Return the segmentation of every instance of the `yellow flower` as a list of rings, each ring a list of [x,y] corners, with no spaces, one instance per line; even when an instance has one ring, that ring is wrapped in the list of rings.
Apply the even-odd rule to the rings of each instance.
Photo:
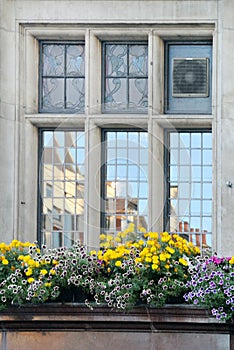
[[[160,253],[159,257],[160,261],[166,261],[167,258],[165,253],[163,252],[161,253]]]
[[[171,237],[169,233],[168,232],[164,232],[161,234],[161,238],[162,242],[167,242],[171,240]]]
[[[147,262],[151,262],[152,260],[153,259],[149,256],[146,256],[145,261]]]
[[[53,284],[51,282],[47,282],[44,284],[45,287],[49,287]]]
[[[40,270],[40,274],[43,275],[45,275],[49,272],[45,269],[41,269],[43,270]]]
[[[139,227],[139,231],[142,233],[146,233],[146,229],[143,227]]]
[[[101,234],[100,236],[100,240],[102,240],[102,241],[106,239],[106,235],[105,234]]]
[[[185,266],[188,266],[188,262],[183,258],[179,258],[179,263]]]
[[[119,260],[117,260],[115,264],[115,266],[120,267],[122,266],[122,262]]]
[[[5,257],[2,261],[3,266],[4,265],[8,265],[9,263],[9,262]]]
[[[176,251],[172,248],[168,246],[167,245],[166,249],[169,253],[174,254],[175,252]]]
[[[152,270],[157,270],[159,266],[156,264],[152,264]]]
[[[121,238],[119,237],[115,237],[114,240],[115,242],[120,243],[121,242]]]
[[[90,253],[91,257],[92,255],[96,255],[98,253],[94,250],[90,251]]]
[[[53,269],[52,269],[49,271],[51,275],[55,275],[56,273],[57,272]]]
[[[29,277],[31,278],[28,278],[28,283],[30,283],[34,282],[34,278],[33,277]]]
[[[26,276],[28,276],[32,275],[33,272],[31,267],[28,267],[25,272]]]
[[[229,264],[234,264],[234,257],[233,255],[229,261]]]

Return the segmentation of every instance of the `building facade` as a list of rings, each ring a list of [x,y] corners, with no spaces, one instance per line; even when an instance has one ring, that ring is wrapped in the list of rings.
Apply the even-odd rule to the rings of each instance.
[[[115,235],[133,225],[139,235],[145,230],[176,232],[200,247],[228,255],[233,254],[234,244],[232,231],[234,216],[232,187],[234,168],[232,157],[233,144],[234,70],[232,51],[234,44],[234,5],[233,0],[219,0],[87,1],[2,0],[1,5],[1,93],[0,143],[1,174],[0,181],[0,240],[8,242],[14,239],[38,241],[49,246],[70,245],[77,238],[93,247],[98,247],[100,232]]]

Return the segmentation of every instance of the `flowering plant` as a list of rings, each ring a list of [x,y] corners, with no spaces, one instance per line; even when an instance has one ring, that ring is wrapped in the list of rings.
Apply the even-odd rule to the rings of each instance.
[[[101,235],[103,250],[98,251],[98,258],[102,263],[100,271],[101,273],[101,278],[97,285],[95,298],[99,302],[105,302],[111,307],[115,307],[124,309],[143,302],[153,306],[162,306],[173,297],[177,297],[181,295],[185,289],[185,283],[188,277],[188,259],[193,258],[199,253],[199,249],[178,235],[171,235],[166,232],[159,234],[155,232],[143,232],[143,239],[137,239],[137,233],[134,238],[133,228],[130,227],[128,232],[120,232],[116,238],[109,238],[104,235]],[[117,240],[118,246],[114,246],[114,240]]]
[[[199,257],[196,262],[191,264],[189,271],[191,278],[186,285],[190,291],[185,294],[185,300],[194,304],[202,305],[210,309],[213,315],[219,320],[228,320],[232,318],[234,309],[234,257],[220,258],[215,255],[210,257]]]
[[[185,284],[188,278],[188,260],[199,254],[199,249],[178,235],[171,235],[166,232],[159,234],[155,232],[146,232],[142,229],[140,235],[134,232],[134,228],[130,227],[129,229],[119,233],[116,237],[101,235],[101,249],[97,251],[90,251],[84,246],[77,242],[70,248],[62,247],[48,250],[44,245],[40,250],[36,243],[24,243],[14,240],[8,245],[0,243],[0,309],[12,303],[18,304],[43,302],[57,299],[62,290],[68,291],[72,289],[80,293],[82,291],[88,294],[86,302],[88,306],[90,301],[106,304],[110,307],[124,309],[129,308],[139,303],[146,303],[153,306],[161,306],[170,301],[171,297],[177,297],[185,291]]]
[[[56,298],[59,294],[58,289],[55,285],[56,280],[52,277],[55,275],[55,267],[57,263],[52,257],[46,255],[42,256],[40,250],[36,244],[28,242],[24,243],[16,240],[13,240],[10,244],[0,243],[0,309],[4,308],[7,305],[14,302],[20,304],[30,302],[42,302],[47,300],[50,298]]]

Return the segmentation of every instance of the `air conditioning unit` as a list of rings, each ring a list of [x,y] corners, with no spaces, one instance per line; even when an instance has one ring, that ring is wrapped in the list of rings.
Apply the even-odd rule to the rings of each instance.
[[[172,63],[172,97],[209,97],[209,58],[173,58]]]

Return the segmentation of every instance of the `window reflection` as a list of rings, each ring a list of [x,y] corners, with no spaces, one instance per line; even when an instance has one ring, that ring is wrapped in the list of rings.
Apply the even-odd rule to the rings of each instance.
[[[148,136],[146,132],[130,131],[107,131],[105,134],[106,155],[105,164],[105,172],[106,176],[104,180],[104,192],[105,204],[103,216],[103,226],[104,231],[115,234],[119,231],[124,231],[130,223],[134,223],[136,229],[143,226],[146,230],[148,226],[148,163]]]
[[[169,160],[168,164],[169,180],[169,208],[168,212],[169,224],[169,231],[178,233],[203,249],[207,248],[211,248],[211,235],[212,229],[211,225],[212,211],[212,133],[209,131],[174,131],[169,133]]]
[[[84,132],[80,131],[75,132],[63,131],[43,131],[42,136],[41,192],[43,213],[41,219],[41,227],[42,241],[49,247],[55,247],[59,245],[71,246],[74,240],[80,239],[82,242],[84,235],[83,231],[84,205],[84,156],[85,152],[84,137]]]

